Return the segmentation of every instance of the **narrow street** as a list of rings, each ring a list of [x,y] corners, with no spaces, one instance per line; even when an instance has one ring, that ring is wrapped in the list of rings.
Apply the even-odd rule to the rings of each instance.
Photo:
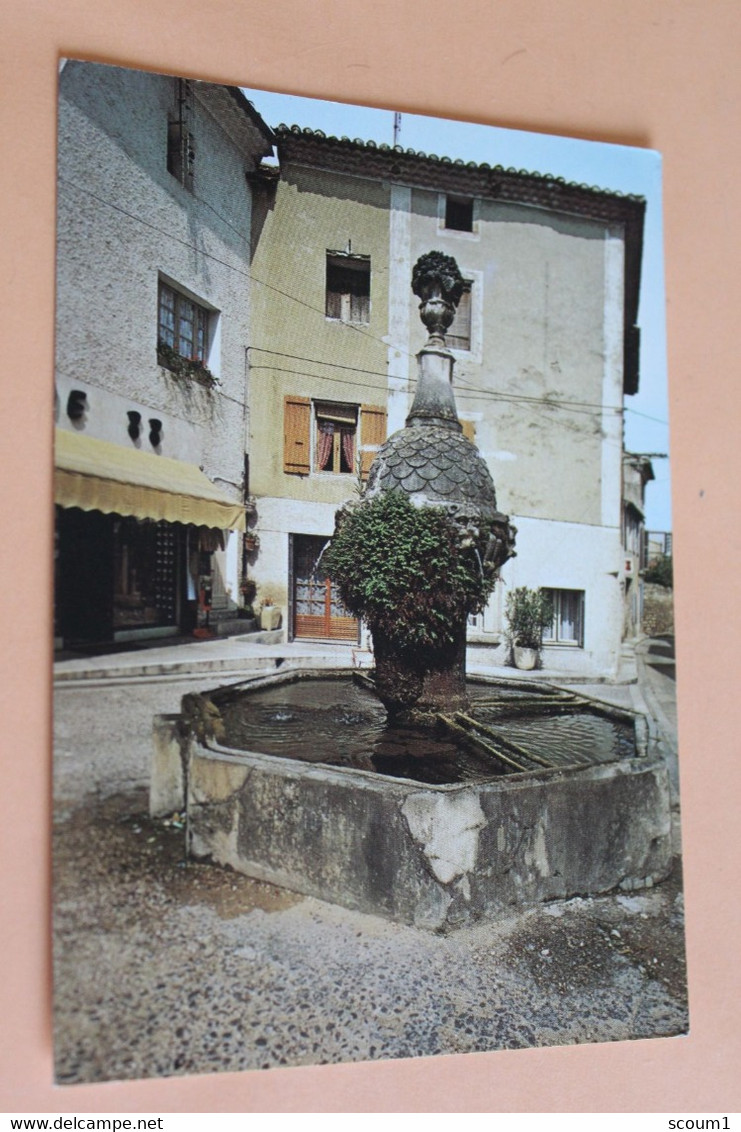
[[[404,1057],[681,1034],[687,1026],[680,860],[666,882],[644,892],[560,901],[438,936],[292,894],[224,869],[184,860],[184,832],[179,816],[153,821],[146,816],[152,715],[178,709],[181,695],[239,677],[205,672],[194,678],[176,674],[90,682],[58,679],[55,697],[55,1037],[58,1081],[64,1083]],[[671,730],[671,674],[664,642],[642,642],[637,657],[638,684],[579,688],[615,702],[643,700],[662,725],[662,746],[670,762],[677,749]]]

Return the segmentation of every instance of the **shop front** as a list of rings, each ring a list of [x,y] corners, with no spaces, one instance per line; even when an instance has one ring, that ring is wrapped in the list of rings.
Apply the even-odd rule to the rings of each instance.
[[[55,555],[55,642],[60,648],[142,640],[207,630],[215,555],[224,545],[223,531],[244,531],[244,508],[229,499],[194,465],[121,447],[80,434],[58,430],[56,446],[55,497],[57,508]]]

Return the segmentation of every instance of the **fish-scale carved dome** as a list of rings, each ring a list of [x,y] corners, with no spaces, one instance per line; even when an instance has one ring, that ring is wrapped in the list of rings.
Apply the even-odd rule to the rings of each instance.
[[[488,467],[476,448],[461,432],[447,424],[427,423],[407,426],[391,436],[380,449],[370,471],[366,495],[372,496],[381,491],[399,489],[410,495],[419,495],[429,504],[450,505],[470,517],[494,518],[498,516],[495,487]]]

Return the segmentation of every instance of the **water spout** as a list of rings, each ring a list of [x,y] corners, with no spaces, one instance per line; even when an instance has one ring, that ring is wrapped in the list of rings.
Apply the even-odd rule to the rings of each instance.
[[[311,576],[313,577],[317,575],[319,570],[320,564],[323,556],[331,544],[331,539],[327,539],[323,547],[313,565],[311,571]]]

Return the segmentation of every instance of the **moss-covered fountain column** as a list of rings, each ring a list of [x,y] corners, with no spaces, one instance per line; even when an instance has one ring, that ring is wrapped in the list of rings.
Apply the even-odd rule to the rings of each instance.
[[[482,611],[494,587],[501,565],[514,554],[515,530],[497,509],[495,488],[487,466],[474,445],[463,436],[452,390],[454,359],[444,341],[465,285],[455,260],[437,251],[421,256],[413,270],[412,289],[420,300],[420,314],[429,336],[418,356],[418,388],[404,428],[387,439],[373,463],[363,497],[338,511],[335,535],[323,561],[349,611],[366,619],[373,637],[377,692],[391,713],[422,717],[465,707],[465,642],[468,615]]]

